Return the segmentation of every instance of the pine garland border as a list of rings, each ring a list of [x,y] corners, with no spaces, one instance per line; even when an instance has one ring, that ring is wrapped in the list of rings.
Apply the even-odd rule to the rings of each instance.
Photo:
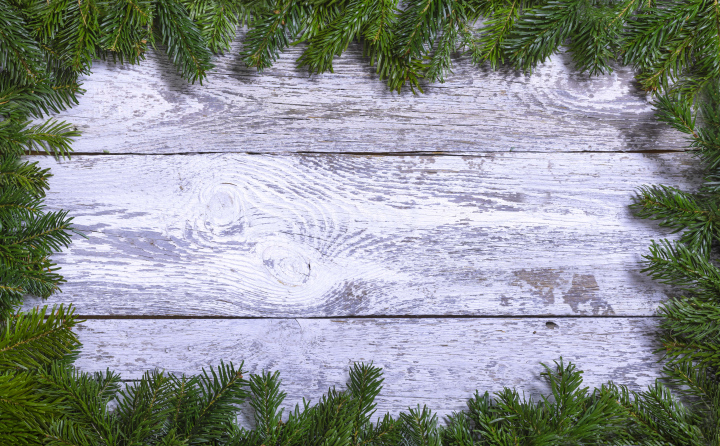
[[[115,444],[119,445],[278,444],[714,444],[720,433],[720,270],[716,262],[720,233],[720,8],[715,0],[415,0],[404,3],[383,0],[10,0],[0,3],[0,197],[0,429],[2,444]],[[15,312],[26,293],[49,297],[63,281],[49,255],[67,246],[74,230],[66,212],[44,212],[43,201],[50,172],[20,158],[25,152],[44,151],[59,157],[69,156],[71,140],[79,135],[68,123],[51,121],[35,126],[28,121],[74,106],[82,92],[78,77],[89,72],[93,59],[104,58],[139,64],[149,47],[162,46],[182,77],[201,84],[212,67],[212,54],[227,51],[239,25],[249,26],[242,55],[247,65],[263,69],[271,66],[283,49],[302,41],[308,45],[297,63],[314,74],[333,70],[333,59],[359,40],[370,63],[391,90],[421,92],[427,82],[443,81],[452,71],[453,55],[462,50],[470,54],[474,64],[495,67],[506,64],[527,72],[565,45],[579,70],[593,74],[609,73],[615,60],[634,67],[641,86],[657,95],[658,118],[687,135],[707,171],[702,189],[693,194],[661,185],[640,188],[633,206],[640,218],[651,218],[683,234],[677,242],[660,241],[651,246],[645,271],[659,281],[683,288],[684,294],[661,306],[666,381],[678,387],[673,391],[660,381],[643,393],[610,384],[589,392],[574,365],[560,361],[545,371],[554,398],[527,401],[511,388],[494,395],[474,395],[466,412],[452,414],[444,428],[426,406],[370,422],[382,383],[381,370],[365,363],[352,366],[347,391],[330,390],[316,406],[296,407],[283,422],[279,375],[252,375],[246,381],[242,367],[223,364],[190,378],[148,372],[138,383],[123,387],[116,374],[82,374],[71,368],[79,343],[71,328],[78,322],[71,307],[46,308],[25,314]],[[237,404],[248,399],[256,417],[256,430],[246,431],[229,422]],[[107,408],[111,400],[119,402],[114,412]]]

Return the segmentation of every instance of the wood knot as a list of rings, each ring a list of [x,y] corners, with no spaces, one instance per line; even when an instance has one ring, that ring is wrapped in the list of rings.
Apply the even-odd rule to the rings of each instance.
[[[227,183],[223,183],[214,186],[204,191],[201,197],[201,205],[203,206],[204,222],[205,229],[214,234],[219,235],[223,235],[227,232],[238,232],[242,230],[243,216],[243,212],[242,199],[239,188],[233,184]]]
[[[295,287],[308,283],[312,275],[312,268],[310,260],[297,251],[288,246],[271,246],[262,251],[262,260],[264,265],[270,274],[281,283],[287,286]]]

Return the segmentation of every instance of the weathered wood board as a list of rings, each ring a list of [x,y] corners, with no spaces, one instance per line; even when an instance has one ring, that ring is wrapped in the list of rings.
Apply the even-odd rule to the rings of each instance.
[[[630,68],[620,67],[610,76],[592,77],[575,73],[570,58],[560,54],[528,76],[507,70],[496,72],[478,69],[465,60],[457,61],[455,72],[445,84],[427,86],[423,95],[391,93],[361,56],[361,48],[355,44],[335,63],[335,73],[310,77],[294,67],[302,47],[292,48],[271,68],[261,75],[244,67],[236,55],[240,49],[237,43],[227,56],[217,59],[217,70],[210,74],[205,85],[189,85],[177,76],[164,55],[154,56],[137,68],[98,63],[83,87],[88,90],[80,105],[64,115],[85,133],[75,146],[77,152],[143,153],[228,152],[437,152],[457,154],[516,151],[606,151],[679,150],[685,147],[681,136],[656,120],[646,94],[636,88]]]
[[[640,274],[640,256],[659,233],[656,226],[633,217],[629,208],[635,187],[660,181],[688,188],[690,154],[654,154],[500,153],[483,156],[461,157],[447,156],[389,157],[335,155],[264,156],[239,154],[178,156],[80,156],[59,165],[47,158],[42,165],[55,167],[48,204],[68,210],[89,239],[77,239],[68,252],[56,257],[69,281],[57,302],[71,298],[82,314],[169,315],[212,315],[270,317],[388,315],[651,315],[664,297],[663,287]]]
[[[73,302],[88,320],[79,331],[85,347],[78,364],[83,370],[117,369],[129,380],[156,366],[177,373],[193,373],[220,360],[245,361],[250,371],[282,370],[289,404],[306,397],[315,400],[332,385],[344,384],[351,361],[374,361],[387,371],[379,410],[395,412],[422,402],[443,414],[462,408],[475,389],[494,391],[513,385],[534,395],[544,391],[539,364],[563,357],[583,367],[589,386],[611,379],[638,389],[659,376],[658,358],[652,355],[657,319],[651,316],[670,291],[639,273],[650,240],[669,235],[652,223],[633,218],[628,208],[638,185],[659,183],[691,188],[699,176],[681,135],[654,120],[649,98],[635,86],[628,68],[595,79],[575,73],[569,59],[559,54],[531,75],[480,70],[461,59],[446,84],[426,86],[426,95],[389,93],[353,46],[335,65],[335,74],[310,77],[293,67],[300,48],[293,48],[261,76],[241,66],[237,44],[203,86],[186,86],[163,57],[152,56],[138,68],[97,63],[80,106],[60,115],[85,133],[73,146],[80,155],[59,164],[49,158],[34,158],[53,170],[48,207],[68,210],[88,239],[77,239],[69,250],[55,257],[68,281],[50,303]]]
[[[547,392],[547,387],[538,375],[543,371],[541,361],[550,365],[561,356],[584,369],[584,384],[593,387],[613,379],[638,390],[650,384],[659,373],[658,357],[653,355],[655,322],[650,318],[587,318],[539,319],[535,318],[411,319],[336,319],[312,320],[298,319],[228,320],[89,320],[78,330],[86,352],[77,364],[85,370],[102,371],[108,366],[130,378],[139,378],[143,370],[157,367],[176,373],[200,372],[203,367],[223,361],[245,362],[246,370],[255,374],[263,370],[280,370],[289,408],[309,397],[315,402],[330,386],[345,387],[350,365],[356,361],[373,362],[384,369],[385,385],[378,401],[378,412],[396,412],[424,403],[444,415],[454,410],[462,410],[476,389],[496,391],[505,386],[514,386],[534,397]]]

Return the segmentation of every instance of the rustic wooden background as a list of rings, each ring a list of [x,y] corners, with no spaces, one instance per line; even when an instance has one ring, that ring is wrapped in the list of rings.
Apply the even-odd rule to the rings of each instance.
[[[390,93],[367,65],[356,45],[336,61],[336,73],[310,77],[293,66],[301,47],[285,53],[275,67],[260,75],[241,64],[238,43],[202,86],[185,84],[163,56],[152,56],[137,68],[97,62],[79,106],[59,116],[83,130],[71,161],[39,160],[53,171],[48,207],[68,210],[88,239],[76,238],[71,248],[55,257],[69,283],[49,303],[72,302],[87,320],[79,330],[84,348],[78,365],[86,371],[113,368],[132,380],[153,367],[190,374],[223,360],[244,363],[248,371],[281,370],[289,405],[306,398],[315,401],[330,386],[344,384],[352,361],[373,361],[384,368],[386,380],[378,410],[394,412],[424,402],[442,415],[462,408],[475,389],[494,391],[513,385],[533,396],[545,391],[540,364],[564,357],[583,368],[588,386],[614,380],[636,389],[651,383],[660,373],[654,350],[655,309],[670,291],[641,274],[641,260],[651,240],[668,235],[652,223],[633,218],[628,207],[636,187],[653,182],[691,188],[698,170],[680,135],[655,121],[649,99],[634,83],[630,69],[620,68],[611,75],[591,78],[575,72],[568,56],[558,55],[529,76],[509,71],[483,71],[461,58],[447,83],[427,86],[424,95]]]

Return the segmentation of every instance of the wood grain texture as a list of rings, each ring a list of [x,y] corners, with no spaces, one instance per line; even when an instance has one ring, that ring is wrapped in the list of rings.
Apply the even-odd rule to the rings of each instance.
[[[650,240],[669,235],[653,224],[632,217],[628,208],[635,188],[645,183],[692,187],[700,176],[681,135],[655,120],[649,97],[634,84],[631,70],[620,67],[611,75],[591,77],[576,73],[568,56],[557,55],[531,75],[479,69],[460,57],[446,84],[427,85],[423,96],[389,93],[355,45],[335,63],[335,73],[310,77],[294,67],[302,47],[294,47],[263,75],[243,66],[237,41],[202,87],[186,85],[163,56],[152,56],[137,68],[96,61],[79,106],[58,115],[84,132],[73,148],[84,155],[60,164],[43,157],[40,164],[53,169],[48,207],[68,210],[89,239],[76,239],[70,250],[55,257],[68,281],[50,303],[73,302],[81,314],[94,316],[79,329],[84,349],[77,366],[84,370],[116,369],[130,380],[155,367],[191,374],[220,360],[245,361],[250,371],[281,370],[290,405],[307,396],[315,401],[330,385],[343,385],[352,361],[374,361],[385,368],[387,381],[378,410],[395,412],[422,402],[443,414],[462,408],[475,389],[495,391],[511,385],[534,395],[545,392],[539,363],[565,357],[586,370],[586,384],[594,386],[611,379],[638,389],[659,375],[653,335],[657,320],[649,317],[670,291],[639,273]],[[389,318],[354,319],[341,317],[376,315]],[[150,319],[106,319],[117,315]],[[178,315],[188,319],[158,319]]]
[[[68,252],[55,256],[69,282],[52,301],[73,301],[80,313],[91,315],[208,315],[268,317],[383,315],[651,315],[666,296],[664,288],[641,274],[641,259],[651,239],[664,235],[655,225],[633,217],[628,208],[636,186],[661,182],[687,189],[697,177],[690,154],[509,153],[480,156],[401,156],[305,155],[79,156],[60,165],[45,157],[41,163],[54,169],[47,205],[68,210],[88,239],[76,239]]]
[[[539,375],[542,370],[541,362],[549,363],[562,357],[576,364],[584,371],[585,385],[595,387],[611,379],[637,390],[653,382],[661,367],[652,351],[655,347],[653,334],[657,320],[648,318],[626,319],[573,318],[558,320],[528,318],[524,319],[423,319],[416,320],[357,319],[310,320],[306,319],[226,320],[89,320],[78,329],[84,349],[76,365],[86,371],[99,371],[109,366],[126,378],[139,378],[144,371],[158,367],[173,373],[199,373],[201,368],[221,361],[245,362],[245,369],[255,374],[262,370],[280,370],[288,406],[300,402],[303,397],[316,401],[331,386],[344,387],[351,363],[372,361],[385,370],[385,385],[378,399],[378,412],[397,412],[411,406],[425,404],[443,414],[462,409],[475,390],[499,391],[505,386],[516,386],[528,395],[547,394],[547,388]]]
[[[188,84],[177,76],[164,55],[151,55],[140,66],[128,67],[96,61],[92,75],[83,83],[87,91],[79,106],[60,115],[83,131],[83,137],[73,146],[77,152],[146,153],[249,152],[268,153],[308,151],[319,152],[435,152],[466,154],[496,151],[530,151],[534,152],[680,150],[686,147],[681,135],[655,120],[648,96],[635,85],[631,69],[619,66],[611,75],[592,77],[576,73],[569,56],[558,54],[528,76],[507,69],[495,72],[474,67],[463,57],[456,60],[455,72],[445,84],[427,85],[423,95],[390,93],[363,58],[360,46],[353,44],[335,64],[335,72],[311,77],[294,67],[303,47],[298,45],[283,55],[274,67],[260,74],[244,67],[238,56],[242,44],[236,42],[228,55],[215,60],[217,67],[209,76],[204,86]]]

